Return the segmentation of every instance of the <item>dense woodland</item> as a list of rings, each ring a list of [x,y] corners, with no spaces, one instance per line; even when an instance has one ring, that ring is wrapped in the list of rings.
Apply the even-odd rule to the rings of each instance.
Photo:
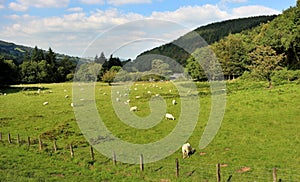
[[[174,73],[183,72],[188,73],[195,81],[207,80],[209,76],[204,70],[213,70],[215,66],[205,62],[205,68],[200,66],[197,60],[199,58],[209,60],[207,56],[210,56],[207,50],[212,50],[220,64],[224,75],[226,79],[230,79],[240,77],[247,79],[258,79],[270,81],[270,87],[272,78],[275,74],[283,79],[292,80],[299,79],[300,75],[299,71],[294,71],[300,69],[300,0],[298,0],[297,5],[286,10],[281,15],[275,16],[264,16],[230,20],[201,27],[195,30],[208,44],[192,45],[198,47],[193,54],[189,54],[184,50],[176,45],[176,41],[184,41],[189,39],[189,33],[170,43],[140,54],[135,60],[122,61],[118,58],[111,56],[107,59],[103,53],[96,57],[86,65],[84,63],[77,73],[79,79],[95,78],[110,83],[118,74],[119,81],[126,81],[134,77],[140,80],[149,80],[149,75],[156,75],[155,80],[160,80],[161,75],[170,75]],[[44,51],[36,47],[32,49],[25,47],[17,47],[13,44],[8,44],[0,41],[0,84],[29,83],[36,83],[63,82],[73,79],[76,65],[82,61],[69,56],[63,56],[53,52],[50,47],[48,51]],[[148,76],[144,77],[143,71]],[[170,60],[176,60],[175,63]]]

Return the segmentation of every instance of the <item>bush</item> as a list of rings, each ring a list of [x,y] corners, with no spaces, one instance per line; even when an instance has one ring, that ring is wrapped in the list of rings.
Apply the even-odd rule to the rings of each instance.
[[[245,71],[242,76],[239,77],[239,79],[246,81],[262,81],[263,79],[258,75],[252,72],[246,71]]]
[[[271,79],[274,84],[279,85],[287,83],[293,81],[299,81],[300,79],[300,70],[290,70],[285,69],[278,71],[274,72],[274,74],[273,74]]]

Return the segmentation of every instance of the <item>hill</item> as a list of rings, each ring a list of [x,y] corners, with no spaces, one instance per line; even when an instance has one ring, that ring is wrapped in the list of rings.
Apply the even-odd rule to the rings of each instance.
[[[256,17],[242,18],[230,20],[214,23],[204,26],[202,26],[192,31],[197,33],[208,43],[206,44],[211,44],[220,40],[230,34],[239,33],[243,31],[249,30],[260,25],[260,24],[268,22],[272,20],[278,16],[274,15],[272,16],[260,16]],[[151,65],[146,66],[143,59],[140,57],[151,54],[162,55],[171,58],[175,60],[179,63],[184,66],[186,65],[186,61],[190,55],[185,51],[177,46],[176,47],[176,42],[180,42],[189,39],[190,32],[176,40],[172,42],[155,48],[144,52],[137,56],[135,61],[140,62],[144,65],[140,65],[137,62],[138,68],[142,69],[138,71],[143,71],[151,69]],[[202,45],[193,45],[196,47]],[[201,42],[198,44],[202,44]]]
[[[34,48],[26,46],[21,45],[17,45],[17,44],[0,40],[0,56],[3,56],[5,60],[13,60],[13,61],[16,65],[20,65],[23,61],[27,53],[27,55],[31,55],[32,52]],[[80,59],[77,57],[75,57],[57,53],[56,54],[57,61],[59,61],[66,57],[70,60],[74,62],[76,62]],[[43,52],[46,52],[44,49]]]

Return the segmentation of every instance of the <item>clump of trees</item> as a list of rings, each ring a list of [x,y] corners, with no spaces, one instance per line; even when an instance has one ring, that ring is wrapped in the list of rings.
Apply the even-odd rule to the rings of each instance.
[[[4,57],[0,57],[0,83],[3,85],[7,84],[22,83],[43,83],[62,82],[72,80],[75,69],[76,65],[77,64],[72,61],[66,56],[59,61],[57,59],[56,54],[50,47],[48,51],[43,51],[36,46],[29,54],[28,52],[24,54],[22,63],[20,65],[16,65],[12,60],[5,60]]]
[[[297,7],[292,7],[286,10],[272,21],[261,25],[253,29],[245,31],[235,34],[231,34],[217,42],[212,44],[207,47],[214,52],[221,66],[226,79],[231,79],[239,77],[246,74],[248,78],[252,77],[256,79],[265,80],[269,82],[269,86],[272,87],[272,79],[276,72],[282,69],[291,70],[296,70],[300,69],[300,0],[297,0]],[[207,79],[204,70],[210,70],[211,68],[200,66],[198,62],[196,62],[194,57],[197,56],[200,60],[206,59],[203,53],[196,55],[191,55],[187,60],[186,70],[194,80],[203,80]]]

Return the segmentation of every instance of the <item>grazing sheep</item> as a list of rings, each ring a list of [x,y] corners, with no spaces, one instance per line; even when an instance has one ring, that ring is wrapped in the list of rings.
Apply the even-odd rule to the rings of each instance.
[[[119,102],[121,100],[118,98],[116,98],[116,101]]]
[[[165,117],[167,118],[165,119],[171,120],[175,120],[175,118],[172,114],[166,113]]]
[[[177,103],[175,99],[173,99],[172,102],[173,105],[176,105]]]
[[[49,103],[48,102],[44,102],[43,105],[48,105]]]
[[[72,106],[70,107],[74,107],[74,104],[72,102],[70,105]]]
[[[188,143],[184,143],[186,144],[183,144],[182,148],[182,152],[183,158],[189,157],[192,152],[193,154],[193,150],[190,144]]]
[[[68,98],[70,96],[66,95],[65,94],[65,98]]]
[[[151,91],[146,92],[149,94],[151,94]]]
[[[136,96],[136,100],[137,99],[141,98],[141,96]]]
[[[137,111],[137,106],[134,106],[130,108],[131,113],[133,111]]]

